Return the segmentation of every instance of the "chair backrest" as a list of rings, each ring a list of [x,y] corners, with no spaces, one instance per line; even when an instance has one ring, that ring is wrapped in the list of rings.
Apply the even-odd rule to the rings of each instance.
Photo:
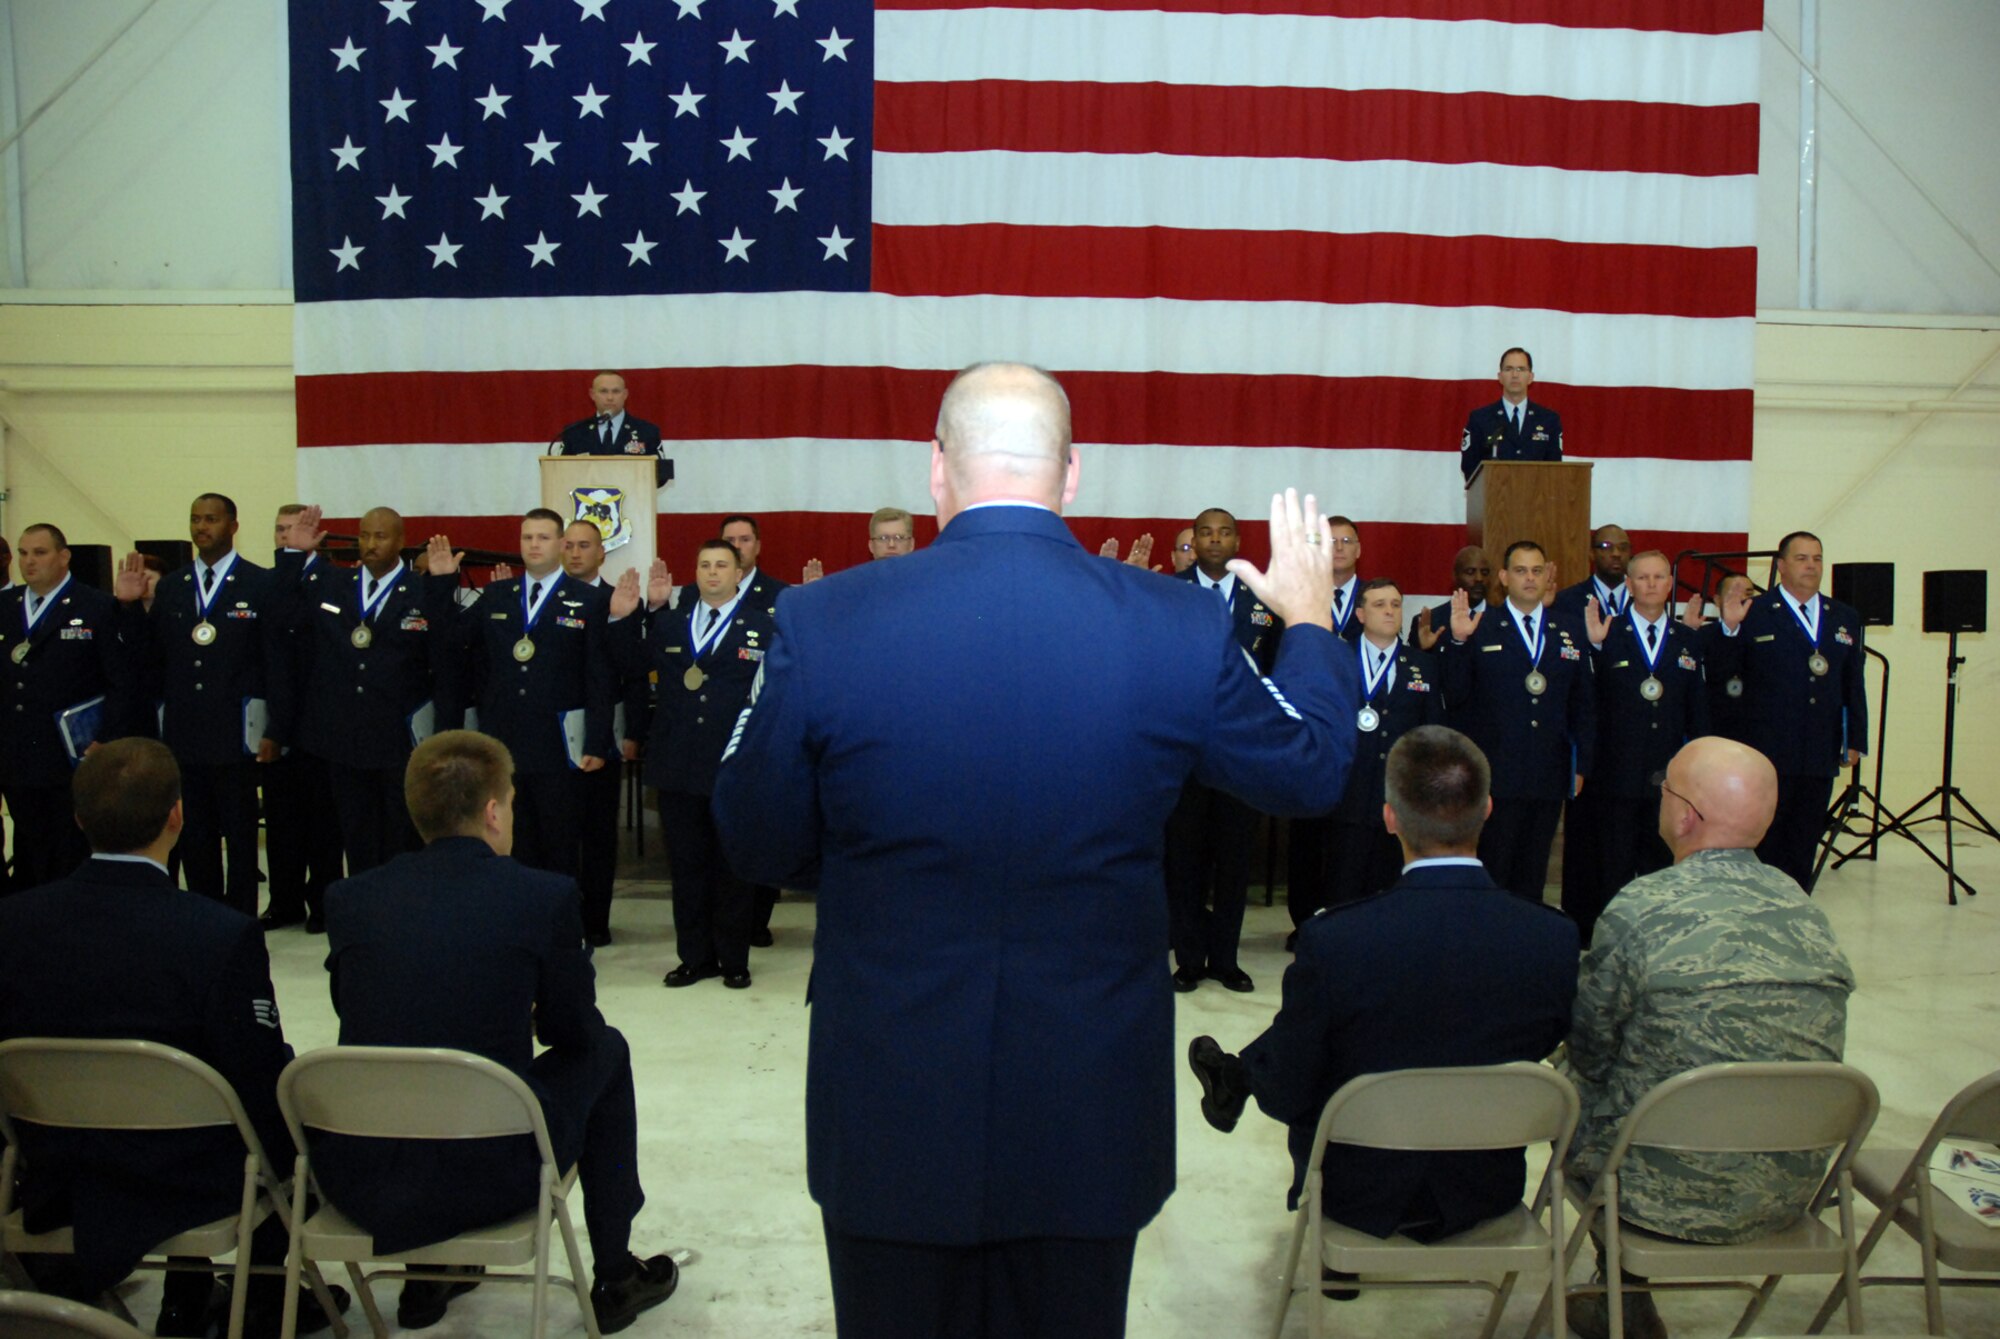
[[[1941,1138],[1952,1135],[2000,1143],[2000,1069],[1972,1082],[1955,1095],[1940,1114],[1926,1138],[1923,1151],[1926,1156]]]
[[[1495,1066],[1411,1069],[1358,1076],[1341,1087],[1325,1104],[1310,1164],[1316,1173],[1328,1142],[1391,1150],[1458,1151],[1522,1147],[1539,1143],[1555,1144],[1558,1164],[1578,1118],[1579,1098],[1570,1080],[1549,1066],[1528,1062],[1514,1062]]]
[[[1735,1062],[1698,1067],[1663,1081],[1644,1096],[1628,1116],[1606,1166],[1616,1165],[1628,1145],[1707,1153],[1761,1153],[1826,1149],[1845,1144],[1857,1147],[1879,1111],[1879,1095],[1873,1081],[1857,1069],[1834,1062]]]
[[[0,1129],[11,1135],[10,1120],[24,1120],[48,1126],[130,1131],[164,1131],[234,1125],[262,1164],[264,1152],[239,1100],[228,1081],[203,1061],[169,1046],[150,1041],[52,1038],[18,1038],[0,1043]]]
[[[493,1061],[467,1052],[440,1048],[334,1046],[298,1055],[279,1076],[278,1100],[297,1147],[306,1148],[305,1129],[376,1138],[455,1140],[531,1134],[545,1163],[554,1160],[540,1101],[519,1076]]]
[[[44,1295],[17,1291],[0,1291],[0,1333],[11,1339],[144,1339],[143,1332],[114,1316],[80,1303]]]

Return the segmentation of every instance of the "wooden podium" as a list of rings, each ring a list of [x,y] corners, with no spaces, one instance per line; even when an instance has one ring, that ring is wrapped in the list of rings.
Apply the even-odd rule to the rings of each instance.
[[[1594,571],[1589,552],[1592,463],[1579,461],[1535,462],[1487,461],[1478,468],[1466,487],[1467,542],[1486,550],[1498,579],[1506,546],[1522,539],[1536,541],[1558,566],[1558,582],[1565,587],[1586,579]]]
[[[613,585],[626,569],[637,569],[643,585],[657,552],[655,456],[644,454],[543,456],[541,460],[541,504],[566,518],[598,520],[601,528],[613,527],[606,540],[607,554],[600,576]]]

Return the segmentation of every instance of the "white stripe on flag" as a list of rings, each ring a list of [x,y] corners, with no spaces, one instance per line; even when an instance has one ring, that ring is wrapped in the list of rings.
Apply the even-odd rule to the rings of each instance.
[[[819,365],[953,370],[985,359],[1019,359],[1057,370],[1459,379],[1491,377],[1495,348],[1529,346],[1549,378],[1568,385],[1669,387],[1690,390],[1748,389],[1753,379],[1755,318],[1713,319],[1406,305],[1001,297],[906,298],[852,292],[467,300],[415,299],[302,304],[295,308],[295,368],[300,376],[427,370],[470,371]]]
[[[1489,91],[1508,95],[1719,106],[1754,101],[1759,81],[1760,32],[1715,35],[1463,21],[1171,12],[985,8],[938,10],[885,10],[876,12],[875,78],[888,82],[998,80],[1409,90],[1449,93]]]

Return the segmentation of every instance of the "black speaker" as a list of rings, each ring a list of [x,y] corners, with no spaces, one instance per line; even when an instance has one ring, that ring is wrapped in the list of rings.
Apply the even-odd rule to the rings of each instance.
[[[1858,612],[1865,626],[1894,626],[1894,563],[1843,562],[1832,565],[1833,598],[1851,606]]]
[[[111,546],[99,544],[73,544],[69,545],[71,574],[80,581],[107,593],[112,592],[115,570]]]
[[[192,562],[193,550],[191,541],[186,539],[163,539],[159,540],[140,540],[135,543],[135,550],[143,555],[158,558],[161,562],[163,575],[176,571]]]
[[[1923,581],[1923,631],[1928,633],[1985,632],[1987,627],[1987,573],[1983,570],[1926,571]]]

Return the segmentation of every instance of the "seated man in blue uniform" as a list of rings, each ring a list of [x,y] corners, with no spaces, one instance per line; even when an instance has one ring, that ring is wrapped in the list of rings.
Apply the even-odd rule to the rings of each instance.
[[[1404,735],[1389,753],[1383,821],[1401,844],[1405,863],[1400,881],[1379,896],[1327,909],[1307,922],[1283,984],[1283,1005],[1270,1027],[1238,1056],[1225,1053],[1211,1036],[1196,1037],[1188,1057],[1203,1090],[1202,1113],[1216,1129],[1231,1131],[1251,1095],[1268,1115],[1288,1125],[1294,1168],[1289,1203],[1296,1209],[1322,1109],[1338,1088],[1359,1075],[1411,1068],[1484,1065],[1543,1059],[1568,1033],[1577,981],[1578,939],[1574,925],[1555,909],[1509,896],[1482,868],[1476,855],[1481,827],[1490,809],[1488,761],[1467,737],[1445,727],[1425,724]],[[1526,1160],[1520,1150],[1431,1153],[1391,1152],[1332,1144],[1323,1158],[1325,1216],[1373,1236],[1439,1240],[1511,1209],[1522,1197]]]
[[[675,1291],[678,1268],[667,1254],[640,1261],[629,1249],[632,1221],[645,1200],[637,1172],[637,1120],[630,1055],[623,1035],[607,1025],[595,1005],[593,969],[584,943],[580,895],[574,879],[512,861],[513,761],[505,745],[487,735],[455,730],[432,735],[412,752],[405,785],[408,811],[426,847],[332,886],[327,909],[330,987],[344,1045],[446,1047],[480,1054],[520,1074],[540,1099],[558,1163],[578,1166],[596,1275],[591,1297],[602,1333],[620,1331]],[[538,1159],[527,1137],[439,1145],[328,1134],[314,1139],[310,1155],[322,1190],[385,1250],[403,1251],[516,1216],[536,1203]],[[450,1297],[476,1283],[406,1282],[397,1313],[403,1329],[421,1328],[441,1320]],[[549,1048],[533,1055],[537,1038]]]
[[[180,1049],[214,1067],[234,1088],[273,1168],[289,1169],[294,1151],[276,1102],[277,1076],[293,1055],[280,1026],[263,933],[254,919],[209,897],[175,888],[164,861],[183,831],[182,777],[171,750],[156,740],[128,738],[100,744],[79,764],[70,786],[76,817],[93,855],[66,878],[0,901],[0,1040],[28,1036],[148,1040]],[[45,1287],[92,1299],[129,1274],[146,1252],[173,1235],[236,1213],[242,1190],[244,1145],[233,1129],[117,1132],[22,1128],[21,1203],[30,1232],[73,1227],[75,1254],[36,1271]],[[212,1278],[206,1272],[174,1272],[166,1278],[156,1334],[194,1336],[210,1332]],[[278,1334],[283,1282],[270,1274],[252,1278],[247,1304],[246,1335]],[[262,1265],[282,1263],[288,1234],[273,1216],[253,1236],[253,1258]],[[330,1321],[309,1296],[302,1300],[299,1334],[324,1329]]]
[[[1468,416],[1460,444],[1462,474],[1468,482],[1481,464],[1488,460],[1525,461],[1559,461],[1564,457],[1561,418],[1554,410],[1528,400],[1527,393],[1534,380],[1532,356],[1523,348],[1508,348],[1500,360],[1499,379],[1503,394],[1501,400],[1475,408]]]
[[[940,537],[899,561],[864,564],[787,593],[779,638],[716,781],[715,812],[731,862],[744,876],[818,892],[806,1102],[808,1182],[824,1216],[836,1326],[849,1339],[984,1336],[1108,1339],[1122,1334],[1136,1233],[1158,1212],[1174,1184],[1173,1025],[1160,845],[1167,814],[1188,774],[1279,814],[1322,811],[1335,801],[1352,752],[1358,669],[1332,636],[1329,535],[1312,499],[1275,501],[1270,573],[1238,560],[1228,570],[1290,627],[1268,680],[1251,665],[1216,594],[1089,554],[1058,515],[1079,480],[1066,394],[1046,372],[1016,364],[984,364],[961,373],[943,398],[930,465]],[[884,654],[929,628],[923,656]]]

